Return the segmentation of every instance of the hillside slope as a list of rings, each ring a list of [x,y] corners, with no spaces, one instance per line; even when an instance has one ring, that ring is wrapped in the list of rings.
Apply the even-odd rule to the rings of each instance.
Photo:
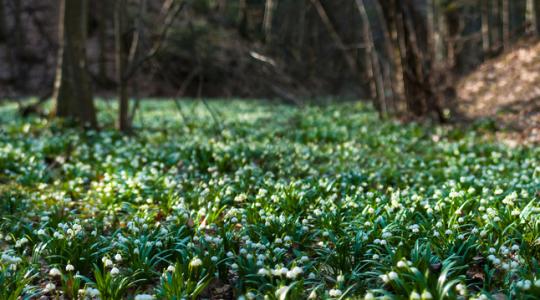
[[[494,118],[500,131],[498,137],[506,142],[517,143],[540,143],[540,42],[524,42],[513,50],[494,59],[487,61],[475,71],[462,79],[458,85],[458,96],[460,100],[460,108],[468,118]]]

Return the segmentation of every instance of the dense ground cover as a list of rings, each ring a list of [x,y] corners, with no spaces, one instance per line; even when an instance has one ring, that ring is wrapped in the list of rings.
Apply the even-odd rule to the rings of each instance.
[[[352,298],[439,299],[506,297],[532,299],[540,297],[540,149],[534,146],[511,148],[487,140],[480,125],[474,131],[376,120],[376,114],[357,103],[301,108],[242,102],[213,102],[215,119],[197,102],[183,103],[184,119],[170,102],[143,102],[138,134],[127,137],[110,130],[83,132],[37,118],[23,120],[15,116],[13,106],[0,106],[0,252],[0,299],[47,296],[86,299],[191,299],[195,298],[296,299]],[[107,124],[113,115],[102,102],[101,122]]]

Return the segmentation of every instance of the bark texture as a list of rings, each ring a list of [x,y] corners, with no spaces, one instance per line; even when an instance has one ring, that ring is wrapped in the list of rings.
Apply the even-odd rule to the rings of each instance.
[[[93,127],[97,127],[96,111],[95,109],[89,75],[86,66],[85,39],[85,31],[84,16],[87,12],[85,1],[73,0],[62,0],[60,5],[59,24],[59,36],[60,46],[58,52],[58,58],[56,72],[55,86],[53,98],[55,99],[55,116],[73,119],[83,124]]]

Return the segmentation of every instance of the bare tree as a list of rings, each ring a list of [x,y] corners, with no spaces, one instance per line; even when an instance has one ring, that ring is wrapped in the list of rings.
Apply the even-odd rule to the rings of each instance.
[[[489,0],[481,0],[481,19],[482,23],[481,27],[483,52],[484,57],[485,57],[491,52],[490,37],[490,25]]]
[[[99,14],[97,33],[98,37],[98,78],[102,81],[106,81],[107,77],[107,60],[106,56],[107,52],[107,30],[109,17],[111,16],[109,10],[111,6],[108,0],[97,0],[97,6]]]
[[[363,34],[366,46],[366,59],[367,71],[370,81],[372,97],[379,112],[383,116],[388,113],[388,106],[385,93],[384,77],[382,73],[378,56],[373,39],[373,34],[365,5],[363,0],[356,0],[356,4],[362,20],[363,30]]]
[[[526,17],[528,28],[528,32],[537,36],[540,36],[540,0],[527,0],[526,7],[527,12],[526,13]]]
[[[272,27],[273,21],[274,9],[276,5],[275,1],[277,2],[277,0],[270,0],[266,0],[264,17],[263,24],[263,28],[265,36],[265,40],[267,43],[271,43]]]
[[[146,0],[139,0],[139,10],[135,20],[132,38],[129,47],[125,45],[126,36],[129,31],[127,24],[127,0],[116,0],[115,13],[115,52],[117,88],[117,94],[119,101],[119,106],[118,129],[124,132],[131,131],[131,122],[136,109],[131,116],[130,111],[128,88],[129,82],[138,71],[145,63],[154,58],[161,48],[173,23],[185,3],[181,0],[165,0],[157,17],[148,28],[154,29],[151,34],[152,39],[150,47],[146,49],[142,48],[143,30],[143,22],[146,11]]]
[[[86,68],[85,35],[86,25],[84,16],[87,12],[86,1],[61,0],[60,4],[59,25],[59,36],[60,46],[58,52],[58,58],[56,72],[56,77],[53,97],[55,100],[55,116],[70,118],[86,125],[97,127],[96,111],[94,105],[91,86],[89,76]]]
[[[506,52],[510,47],[510,35],[511,31],[510,28],[511,24],[510,13],[510,1],[508,0],[502,0],[502,30],[503,34],[502,37],[503,47]]]
[[[396,47],[400,48],[406,106],[409,113],[416,117],[424,117],[434,113],[440,121],[445,121],[440,102],[440,95],[438,95],[434,86],[437,75],[434,71],[433,62],[433,57],[430,56],[431,51],[422,51],[428,48],[428,28],[423,14],[419,9],[413,0],[378,0],[385,12],[387,26],[397,33]]]
[[[0,42],[4,42],[6,40],[7,36],[7,26],[5,10],[5,4],[4,0],[0,0]]]
[[[320,0],[311,0],[311,2],[316,9],[317,12],[326,29],[334,41],[337,46],[341,51],[346,62],[352,73],[357,74],[358,72],[356,59],[349,53],[347,48],[343,42],[341,38],[331,21],[325,9],[321,4]]]

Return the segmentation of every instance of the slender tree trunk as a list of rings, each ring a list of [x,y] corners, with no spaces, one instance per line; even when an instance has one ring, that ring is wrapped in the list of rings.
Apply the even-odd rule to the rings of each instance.
[[[422,12],[418,10],[418,8],[414,0],[379,0],[379,3],[385,7],[387,19],[389,23],[396,27],[402,56],[405,97],[408,112],[416,117],[423,117],[435,112],[440,121],[445,121],[440,104],[439,98],[433,86],[435,77],[433,65],[433,58],[429,56],[431,51],[424,51],[428,48],[429,31]]]
[[[491,34],[492,47],[491,51],[493,55],[498,52],[502,46],[502,34],[501,36],[502,28],[501,3],[501,0],[494,0],[492,4],[491,11],[492,18],[491,21],[491,29],[492,27]]]
[[[510,34],[511,30],[510,28],[511,24],[510,15],[510,1],[508,0],[502,0],[502,20],[503,42],[503,47],[506,52],[510,47]]]
[[[540,0],[532,0],[532,16],[533,22],[532,26],[534,27],[534,33],[537,35],[535,36],[540,36]]]
[[[85,125],[97,127],[96,112],[94,105],[90,81],[86,66],[85,43],[85,35],[84,31],[86,27],[83,23],[85,19],[84,15],[88,12],[83,1],[62,0],[60,4],[59,33],[59,37],[60,45],[58,53],[54,96],[55,102],[55,114],[59,117],[71,118]]]
[[[389,59],[386,63],[384,70],[385,70],[385,75],[392,91],[392,111],[395,113],[399,111],[398,102],[401,102],[403,95],[402,61],[399,46],[399,42],[397,42],[397,31],[395,28],[395,22],[387,22],[385,19],[385,15],[382,7],[379,1],[375,1],[373,4],[376,11],[380,26],[381,26],[384,38],[384,46]],[[393,17],[389,17],[390,21],[394,19]]]
[[[356,0],[357,7],[361,16],[363,28],[363,34],[366,46],[366,63],[371,69],[368,68],[368,74],[370,78],[370,83],[372,92],[372,96],[375,102],[375,106],[377,108],[381,115],[385,116],[388,112],[387,102],[385,94],[384,81],[374,43],[373,38],[373,34],[371,28],[370,23],[363,0]]]
[[[106,37],[108,15],[110,16],[108,9],[110,7],[109,0],[97,0],[97,4],[99,12],[99,16],[97,32],[98,36],[98,76],[101,81],[105,82],[107,77],[107,60],[106,56],[107,52],[107,35]]]
[[[7,27],[5,11],[5,2],[4,0],[0,0],[0,43],[2,43],[6,41],[7,35]]]
[[[21,19],[22,15],[22,4],[20,0],[16,0],[18,1],[14,1],[14,43],[15,47],[14,47],[19,54],[22,54],[24,51],[25,36],[23,28]]]
[[[310,0],[316,9],[319,16],[323,23],[323,24],[330,35],[339,49],[340,49],[347,64],[353,74],[357,74],[358,73],[356,60],[348,51],[346,47],[331,21],[325,9],[321,4],[320,0]]]
[[[302,49],[304,44],[305,37],[306,21],[306,0],[298,0],[300,8],[299,9],[298,31],[298,37],[297,42],[296,44],[298,49]]]
[[[427,18],[426,22],[427,30],[427,49],[429,52],[429,56],[432,60],[433,64],[435,64],[436,53],[435,42],[436,27],[435,12],[435,7],[434,0],[426,0],[426,4]]]
[[[540,36],[540,0],[534,0],[533,12],[534,18],[535,31],[537,36]]]
[[[249,38],[248,26],[247,5],[247,0],[239,0],[238,9],[239,17],[238,15],[239,22],[238,26],[238,30],[241,36],[245,38]]]
[[[129,131],[130,127],[129,120],[129,101],[128,96],[126,74],[127,55],[126,48],[124,44],[125,22],[125,18],[126,0],[116,0],[115,15],[114,19],[115,25],[115,56],[116,66],[117,88],[117,95],[119,102],[119,109],[118,122],[117,126],[120,131],[125,132]]]
[[[536,36],[540,36],[540,26],[539,21],[540,14],[539,16],[540,10],[540,0],[527,0],[526,17],[526,18],[528,25],[528,33]]]
[[[481,0],[481,18],[482,24],[481,28],[482,36],[482,41],[483,55],[484,59],[488,56],[491,51],[490,38],[490,23],[489,4],[490,0]]]
[[[273,1],[278,1],[276,0],[266,0],[265,7],[263,25],[263,29],[265,37],[265,42],[267,43],[271,43],[271,39],[272,31],[273,20],[274,8],[277,4]]]

